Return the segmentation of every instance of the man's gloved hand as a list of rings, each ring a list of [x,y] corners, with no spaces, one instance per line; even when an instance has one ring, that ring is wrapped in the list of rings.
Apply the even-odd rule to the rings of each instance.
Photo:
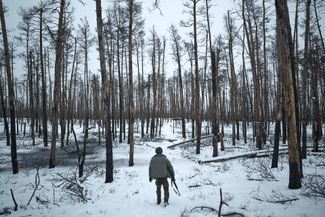
[[[175,182],[176,181],[174,176],[173,178],[172,176],[172,181]]]
[[[149,178],[149,182],[152,182],[153,179],[151,178]]]

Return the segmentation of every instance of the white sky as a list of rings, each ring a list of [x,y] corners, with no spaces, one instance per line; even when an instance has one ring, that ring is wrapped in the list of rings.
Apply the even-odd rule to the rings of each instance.
[[[164,36],[169,40],[170,36],[168,29],[172,23],[178,28],[183,39],[188,38],[187,33],[191,31],[191,28],[178,27],[181,20],[187,20],[190,16],[187,14],[183,14],[184,7],[183,4],[186,0],[160,0],[160,7],[163,14],[162,16],[158,10],[151,11],[153,0],[142,0],[143,4],[143,18],[145,18],[146,39],[150,38],[150,31],[155,24],[155,30],[161,37]],[[3,0],[4,5],[6,5],[9,10],[6,16],[7,29],[12,32],[9,33],[10,40],[12,39],[14,34],[17,35],[17,25],[20,20],[17,12],[18,12],[19,7],[27,8],[38,4],[41,0]],[[234,7],[233,0],[213,0],[213,6],[210,12],[211,17],[210,20],[212,28],[212,35],[216,36],[221,33],[224,33],[223,17],[227,11]],[[74,15],[75,17],[75,29],[78,29],[78,22],[80,22],[80,18],[87,16],[90,27],[93,31],[94,36],[98,38],[95,31],[96,27],[96,23],[95,0],[83,0],[88,5],[84,6],[77,0],[72,0],[72,5],[75,9]],[[92,72],[97,72],[99,68],[98,53],[96,50],[97,44],[91,48],[89,55],[89,67]],[[171,53],[170,44],[167,40],[166,63],[166,72],[172,74],[175,69],[176,71],[176,65],[171,58]],[[15,75],[23,74],[23,66],[21,61],[17,58],[15,61],[14,71]],[[109,0],[102,0],[103,17],[105,17],[104,11],[109,6]],[[323,33],[325,28],[324,19],[321,22]],[[293,7],[291,10],[291,18],[293,18],[294,12]],[[300,12],[300,19],[304,16],[304,12]],[[147,57],[146,64],[148,65],[151,63]],[[275,16],[271,15],[270,19],[274,20]],[[319,14],[320,18],[325,14]],[[304,30],[300,28],[300,34]],[[204,37],[204,33],[199,37]],[[293,24],[293,20],[291,20],[291,24]],[[303,45],[301,42],[300,47]]]
[[[146,38],[150,37],[150,31],[155,24],[155,30],[160,36],[164,36],[169,40],[169,34],[168,29],[172,23],[173,24],[178,27],[181,20],[190,18],[188,14],[183,14],[184,9],[183,4],[184,0],[160,0],[160,7],[163,14],[162,16],[158,10],[152,11],[152,4],[154,0],[143,0],[143,17],[145,18]],[[3,0],[4,5],[9,9],[8,13],[6,15],[6,19],[7,29],[10,31],[9,36],[10,41],[13,37],[13,36],[18,34],[17,30],[17,25],[21,19],[18,15],[18,11],[19,7],[28,8],[38,4],[41,0]],[[79,20],[87,15],[90,27],[93,31],[93,34],[97,37],[95,30],[96,28],[96,22],[95,1],[91,0],[83,1],[87,4],[85,7],[77,0],[72,0],[72,5],[75,9],[74,16],[75,14],[75,28],[77,29]],[[213,35],[216,35],[223,31],[223,16],[229,8],[230,10],[234,1],[228,0],[217,0],[213,1],[214,6],[210,13],[214,17],[211,19],[213,31]],[[92,47],[89,53],[89,67],[92,72],[97,72],[99,68],[98,53],[96,50],[97,45]],[[166,72],[175,70],[174,68],[168,66],[175,65],[170,56],[171,50],[167,47],[166,56],[167,60],[166,65]],[[23,62],[16,58],[14,73],[18,75],[23,73]],[[191,29],[180,28],[180,32],[184,38]],[[106,0],[102,0],[102,5],[103,13],[110,3]],[[149,64],[149,60],[146,60],[147,64]],[[169,47],[169,44],[167,40],[167,46]],[[105,17],[104,13],[102,17]]]

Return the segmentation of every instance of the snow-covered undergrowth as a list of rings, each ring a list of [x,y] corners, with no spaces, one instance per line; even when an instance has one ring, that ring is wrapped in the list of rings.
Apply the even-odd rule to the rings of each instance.
[[[202,141],[201,155],[195,155],[195,146],[184,145],[170,149],[166,147],[182,141],[179,125],[174,134],[171,122],[164,124],[161,137],[152,141],[148,140],[140,140],[137,133],[133,168],[128,166],[129,146],[125,143],[114,142],[114,182],[105,184],[105,150],[104,143],[98,146],[95,128],[91,132],[91,142],[87,146],[85,177],[78,180],[77,159],[74,142],[71,136],[69,145],[62,148],[57,144],[57,166],[53,169],[48,169],[49,147],[45,148],[39,138],[36,146],[32,148],[29,136],[18,135],[18,146],[19,174],[13,175],[11,171],[10,148],[6,144],[1,123],[0,128],[1,135],[0,146],[0,213],[12,216],[66,216],[71,217],[75,216],[140,217],[175,217],[179,216],[188,217],[207,217],[218,216],[220,201],[220,189],[222,189],[222,200],[227,204],[222,205],[221,214],[238,213],[231,216],[299,216],[303,217],[324,216],[325,210],[325,198],[309,194],[307,181],[317,178],[319,186],[324,186],[325,168],[325,157],[324,153],[316,155],[310,153],[303,162],[304,178],[302,188],[297,190],[288,190],[288,154],[280,155],[278,168],[271,169],[271,157],[251,158],[240,158],[223,162],[200,164],[199,162],[212,159],[212,149],[208,139]],[[181,196],[175,194],[170,185],[170,205],[166,207],[156,204],[154,181],[149,183],[148,170],[148,164],[157,146],[161,146],[173,165],[176,175],[176,180]],[[241,139],[234,148],[231,144],[230,127],[225,130],[225,151],[219,151],[220,157],[231,156],[255,150],[251,140],[245,145]],[[10,189],[11,188],[19,208],[14,212],[14,204]],[[82,129],[76,125],[77,136],[82,139]]]

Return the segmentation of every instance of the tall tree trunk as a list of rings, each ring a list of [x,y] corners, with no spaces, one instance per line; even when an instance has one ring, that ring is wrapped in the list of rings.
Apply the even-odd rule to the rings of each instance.
[[[295,72],[297,72],[295,76],[296,77],[296,81],[295,85],[297,101],[296,106],[298,112],[297,113],[297,136],[299,147],[300,154],[302,155],[301,146],[301,121],[302,111],[301,102],[301,97],[302,96],[298,97],[299,89],[299,81],[300,83],[299,74],[299,39],[298,35],[299,25],[299,7],[300,1],[296,1],[296,7],[294,29],[293,41],[295,61],[294,65],[295,67]]]
[[[179,42],[181,38],[175,26],[171,26],[172,39],[174,48],[174,54],[177,64],[179,88],[180,102],[181,115],[182,133],[182,137],[185,138],[186,138],[185,124],[185,117],[184,100],[184,95],[183,90],[184,92],[183,85],[182,70],[181,63],[181,59],[180,46]]]
[[[121,68],[123,69],[123,55],[125,59],[125,66],[126,80],[127,78],[126,85],[126,92],[128,89],[128,71],[127,52],[125,43],[127,42],[123,41],[122,56],[122,61],[121,66],[122,64]],[[123,120],[123,138],[125,141],[126,137],[126,118],[130,117],[129,116],[128,112],[126,116],[126,111],[128,110],[125,110],[125,114]],[[123,100],[125,101],[125,106],[128,102],[128,100],[127,99]],[[129,144],[129,139],[127,141]],[[123,71],[122,69],[122,73],[123,75]]]
[[[50,63],[50,59],[48,47],[47,48],[47,53],[46,51],[47,59],[46,57],[47,63],[47,72],[48,76],[49,90],[49,101],[48,105],[49,104],[47,109],[49,112],[49,114],[48,114],[51,121],[52,116],[50,115],[52,115],[50,111],[53,103],[52,94],[52,83],[51,78]]]
[[[33,79],[34,81],[33,74],[33,69],[32,64],[33,66],[32,57],[32,53],[30,50],[29,57],[28,71],[29,87],[30,101],[30,105],[29,109],[31,118],[31,127],[30,125],[31,133],[32,145],[35,146],[35,115],[34,98],[34,93],[33,89],[34,87]]]
[[[70,132],[69,126],[71,123],[71,130],[72,128],[74,123],[73,120],[73,104],[74,96],[72,95],[73,91],[72,87],[73,87],[75,83],[74,80],[76,76],[75,70],[77,71],[76,63],[77,61],[77,39],[75,36],[74,41],[74,50],[72,66],[71,73],[69,89],[68,96],[68,112],[67,119],[68,117],[67,129],[68,127],[67,132],[66,145],[68,145],[68,143]]]
[[[161,131],[163,124],[163,119],[165,116],[165,112],[164,108],[165,100],[164,93],[165,87],[165,68],[166,50],[166,43],[167,39],[164,37],[163,36],[163,40],[162,57],[161,73],[160,86],[160,105],[159,103],[160,111],[160,115],[159,132],[159,136],[161,136]],[[184,126],[185,124],[185,119],[184,121]]]
[[[111,39],[109,44],[109,38],[110,37],[106,36],[107,46],[106,44],[107,48],[108,64],[109,73],[111,84],[110,89],[112,105],[112,113],[111,117],[112,121],[112,140],[116,140],[115,139],[117,136],[117,128],[116,126],[117,120],[115,117],[115,92],[114,92],[116,88],[115,87],[115,81],[114,76],[115,78],[115,73],[113,65],[114,65],[114,60],[113,43],[115,43]],[[111,25],[107,28],[112,28]]]
[[[143,99],[144,101],[142,94],[141,96],[142,92],[141,91],[143,87],[142,86],[140,72],[140,59],[139,44],[139,40],[137,40],[136,43],[136,61],[137,69],[138,87],[137,92],[138,92],[136,101],[140,103],[137,103],[136,106],[136,112],[134,113],[139,114],[135,117],[140,120],[140,125],[137,119],[137,133],[139,133],[139,131],[142,139],[142,134],[143,136],[142,131],[140,132],[139,129],[139,124],[141,129],[142,130],[142,124],[141,126],[142,120],[141,112],[143,108]]]
[[[157,53],[158,59],[157,57],[158,62],[157,69],[156,86],[157,100],[156,104],[157,110],[155,117],[156,121],[155,122],[155,126],[154,133],[156,137],[158,130],[159,126],[160,108],[160,100],[161,102],[160,93],[161,93],[160,90],[161,84],[160,73],[161,67],[160,69],[161,63],[161,41],[159,37],[157,40]]]
[[[313,51],[312,60],[312,64],[311,89],[312,109],[312,131],[313,149],[314,153],[319,151],[319,140],[321,136],[320,135],[320,122],[321,124],[320,117],[319,103],[318,94],[318,77],[317,60],[316,51]]]
[[[157,87],[156,68],[156,41],[157,41],[156,37],[156,33],[153,27],[152,36],[152,44],[153,42],[152,55],[151,61],[152,67],[152,77],[153,95],[153,104],[151,113],[150,130],[150,138],[153,139],[155,135],[155,125],[156,109],[157,99],[156,95],[157,91]]]
[[[317,25],[317,27],[319,34],[320,38],[323,51],[324,54],[325,52],[325,46],[323,37],[321,29],[321,26],[319,22],[320,20],[318,16],[317,8],[316,3],[317,5],[316,0],[313,0],[313,4],[315,17]]]
[[[309,44],[310,24],[310,10],[311,0],[307,0],[306,3],[305,27],[304,40],[304,58],[302,76],[302,98],[301,102],[302,106],[302,158],[306,160],[307,154],[307,130],[308,119],[307,111],[308,113],[307,96],[306,97],[307,90],[307,86],[308,68],[310,68],[309,59],[310,61],[309,54]]]
[[[146,129],[146,133],[147,135],[149,131],[150,117],[150,102],[151,104],[150,98],[151,100],[150,96],[151,84],[150,80],[151,82],[151,77],[149,73],[148,77],[147,92],[147,116]]]
[[[65,146],[64,145],[64,141],[66,129],[66,86],[67,80],[66,82],[67,68],[69,59],[68,50],[66,42],[63,42],[62,55],[62,61],[63,61],[61,65],[62,69],[61,78],[61,87],[60,108],[60,116],[59,114],[60,122],[60,131],[61,131],[60,135],[61,147]]]
[[[273,154],[272,159],[272,163],[271,167],[273,168],[277,168],[278,167],[278,163],[279,145],[281,128],[280,124],[281,122],[281,99],[283,99],[281,96],[281,86],[282,86],[281,82],[283,79],[283,74],[280,73],[280,70],[278,70],[277,75],[277,79],[276,96],[275,120],[275,124],[274,143]]]
[[[264,144],[266,144],[267,128],[268,130],[267,126],[269,122],[269,85],[268,66],[267,51],[267,47],[266,22],[267,10],[265,5],[266,1],[265,3],[266,0],[263,0],[263,56],[264,64],[263,62],[264,82],[264,121],[264,125],[262,126],[263,134],[263,138]]]
[[[293,72],[294,68],[292,64],[293,56],[293,47],[291,35],[291,30],[287,2],[286,0],[275,0],[276,12],[277,18],[276,22],[277,26],[277,41],[278,56],[279,68],[280,72],[283,76],[285,92],[285,104],[287,114],[288,128],[288,138],[289,160],[289,185],[288,185],[290,189],[296,189],[301,188],[301,169],[299,151],[297,136],[296,108],[295,103],[295,96]]]
[[[218,137],[217,116],[217,74],[216,59],[215,54],[212,43],[212,39],[211,32],[209,16],[209,9],[210,7],[208,3],[208,0],[205,1],[206,11],[206,15],[208,30],[209,43],[210,53],[211,68],[212,78],[212,92],[211,105],[212,127],[213,139],[212,144],[213,148],[213,152],[212,156],[217,158],[218,154],[218,142],[219,138]]]
[[[200,154],[201,138],[201,119],[200,100],[200,88],[199,81],[200,83],[199,76],[198,56],[197,30],[197,4],[198,0],[194,0],[193,3],[193,28],[194,46],[194,50],[195,76],[195,114],[196,134],[197,139],[196,150],[196,154]]]
[[[221,125],[221,132],[223,136],[224,134],[224,128],[225,112],[226,114],[225,107],[225,90],[223,90],[222,95],[222,100],[220,96],[220,102],[221,106],[220,104],[221,116],[220,114],[222,122]],[[221,140],[221,151],[224,151],[225,149],[224,143],[222,138]]]
[[[36,122],[35,126],[36,130],[36,133],[39,133],[39,137],[41,136],[41,132],[40,127],[41,126],[40,121],[40,102],[40,88],[39,69],[39,65],[40,67],[39,60],[39,56],[37,53],[36,63],[34,63],[35,67],[36,81],[35,79],[36,85],[36,94],[35,99],[37,103],[35,103],[35,118]]]
[[[134,164],[134,111],[133,90],[133,69],[132,56],[133,46],[132,41],[133,27],[133,4],[134,4],[133,0],[129,0],[129,30],[128,35],[129,39],[128,44],[128,55],[129,65],[128,63],[129,69],[129,140],[130,144],[129,159],[129,166],[133,166]]]
[[[255,128],[256,145],[260,150],[262,147],[262,143],[261,124],[260,122],[261,118],[260,97],[260,90],[259,75],[259,70],[257,70],[257,66],[258,64],[256,58],[257,60],[258,52],[258,47],[254,46],[254,41],[252,25],[250,19],[246,19],[245,10],[245,1],[243,0],[242,3],[242,14],[244,27],[246,35],[246,37],[248,48],[250,61],[252,70],[254,87],[254,103],[253,111],[255,123],[254,122],[253,128]],[[257,40],[257,34],[256,32],[255,40]]]
[[[242,77],[243,83],[243,108],[244,112],[243,117],[243,135],[244,143],[247,144],[247,132],[248,110],[248,95],[248,89],[246,79],[246,73],[245,54],[245,36],[244,31],[246,30],[243,30],[243,38],[244,36],[242,43],[242,61],[243,73]]]
[[[151,111],[150,130],[150,137],[152,140],[155,136],[155,120],[156,114],[157,96],[156,98],[157,91],[157,87],[156,68],[156,41],[157,41],[156,37],[156,33],[154,28],[153,27],[152,36],[152,41],[153,45],[152,50],[151,64],[152,68],[152,87],[153,93],[152,91],[153,99],[153,103]]]
[[[261,95],[264,93],[262,93],[261,84],[262,80],[261,73],[261,67],[259,49],[260,45],[259,44],[258,23],[257,25],[256,19],[254,19],[255,25],[255,47],[256,55],[255,53],[256,63],[256,75],[254,81],[254,88],[256,88],[257,89],[256,94],[256,99],[255,104],[256,102],[257,113],[256,134],[256,146],[260,151],[263,147],[263,134],[264,134],[262,126],[263,126],[264,117],[263,110],[263,106],[259,106],[257,105],[262,105],[262,99]]]
[[[237,110],[238,106],[237,99],[237,84],[236,86],[237,81],[235,71],[234,59],[233,52],[234,29],[234,24],[233,20],[230,16],[230,12],[228,9],[227,15],[227,19],[226,24],[227,22],[228,42],[228,50],[230,70],[230,74],[231,78],[229,80],[231,88],[230,89],[231,93],[230,96],[230,100],[232,128],[232,145],[235,146],[236,144],[236,127],[237,115],[238,111]]]
[[[7,146],[10,146],[10,134],[8,122],[7,117],[7,110],[4,97],[4,91],[2,81],[2,77],[0,80],[0,97],[1,109],[4,122],[4,127],[6,135],[6,138]],[[0,74],[2,71],[2,67],[0,63]]]
[[[123,139],[123,130],[124,112],[124,99],[123,80],[123,71],[121,70],[122,66],[121,62],[120,64],[121,57],[123,54],[121,55],[120,52],[120,30],[117,30],[117,42],[116,40],[117,46],[116,44],[117,48],[117,66],[119,82],[119,126],[120,130],[119,137],[119,143],[122,143]],[[123,62],[123,57],[122,60]],[[122,52],[123,53],[123,49]]]
[[[97,25],[98,41],[99,47],[100,69],[101,70],[102,84],[104,93],[102,95],[104,103],[104,107],[105,115],[104,113],[105,121],[105,128],[106,148],[106,168],[105,183],[111,183],[113,180],[113,152],[112,145],[110,115],[109,90],[109,83],[107,74],[106,69],[105,50],[104,43],[103,24],[101,6],[101,0],[96,0],[96,5]]]
[[[190,50],[191,54],[189,54],[190,67],[190,71],[191,89],[191,110],[192,128],[192,138],[196,137],[195,136],[195,84],[193,72],[193,57],[192,52],[194,51]]]
[[[56,142],[58,130],[58,113],[59,101],[60,97],[57,97],[57,93],[61,92],[61,74],[62,66],[61,68],[62,57],[61,59],[62,51],[63,28],[63,20],[65,5],[65,0],[61,0],[60,5],[59,20],[58,27],[57,40],[56,38],[55,49],[56,54],[55,61],[55,77],[53,93],[54,99],[52,110],[52,133],[51,150],[49,164],[49,168],[54,168],[56,165]]]
[[[282,104],[281,110],[282,114],[281,116],[282,118],[282,143],[285,144],[286,144],[287,140],[287,123],[286,118],[287,120],[286,116],[285,101],[284,87],[282,86],[281,94]]]
[[[39,37],[40,43],[40,49],[39,47],[40,53],[41,75],[42,81],[42,121],[43,127],[42,125],[43,131],[43,138],[44,146],[46,147],[48,146],[48,142],[47,115],[47,97],[46,78],[46,73],[44,67],[43,47],[43,8],[42,3],[41,1],[40,14],[40,27],[39,25],[40,33],[40,39]]]
[[[144,132],[145,112],[145,100],[144,83],[144,41],[141,41],[141,97],[142,95],[141,103],[142,107],[140,113],[141,111],[141,138],[144,138],[145,130]]]
[[[10,123],[11,139],[11,157],[13,175],[14,174],[18,173],[18,169],[17,150],[16,138],[15,117],[15,106],[14,101],[15,97],[13,81],[13,77],[10,64],[10,57],[8,41],[6,29],[6,25],[5,21],[4,10],[2,2],[2,0],[0,0],[0,16],[2,32],[5,60],[5,64],[7,73],[7,77],[9,101]]]
[[[89,125],[89,115],[90,117],[89,106],[90,102],[89,95],[89,80],[88,61],[88,47],[89,49],[87,34],[86,30],[85,29],[85,33],[84,44],[85,42],[84,48],[85,56],[84,65],[85,63],[84,70],[84,94],[83,92],[84,98],[85,111],[84,122],[84,135],[83,146],[83,150],[79,155],[78,159],[79,171],[79,177],[83,177],[85,159],[86,151],[86,146],[88,137]]]

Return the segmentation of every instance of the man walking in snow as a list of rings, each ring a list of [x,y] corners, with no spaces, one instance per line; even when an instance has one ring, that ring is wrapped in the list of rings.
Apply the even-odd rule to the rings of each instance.
[[[165,155],[162,154],[163,151],[161,147],[157,147],[155,151],[156,153],[152,158],[150,162],[149,171],[149,179],[150,183],[154,178],[156,181],[156,186],[157,202],[158,206],[161,202],[161,186],[163,186],[164,192],[164,206],[168,205],[169,193],[169,187],[167,178],[170,177],[174,182],[175,180],[175,176],[173,168],[170,162]]]

